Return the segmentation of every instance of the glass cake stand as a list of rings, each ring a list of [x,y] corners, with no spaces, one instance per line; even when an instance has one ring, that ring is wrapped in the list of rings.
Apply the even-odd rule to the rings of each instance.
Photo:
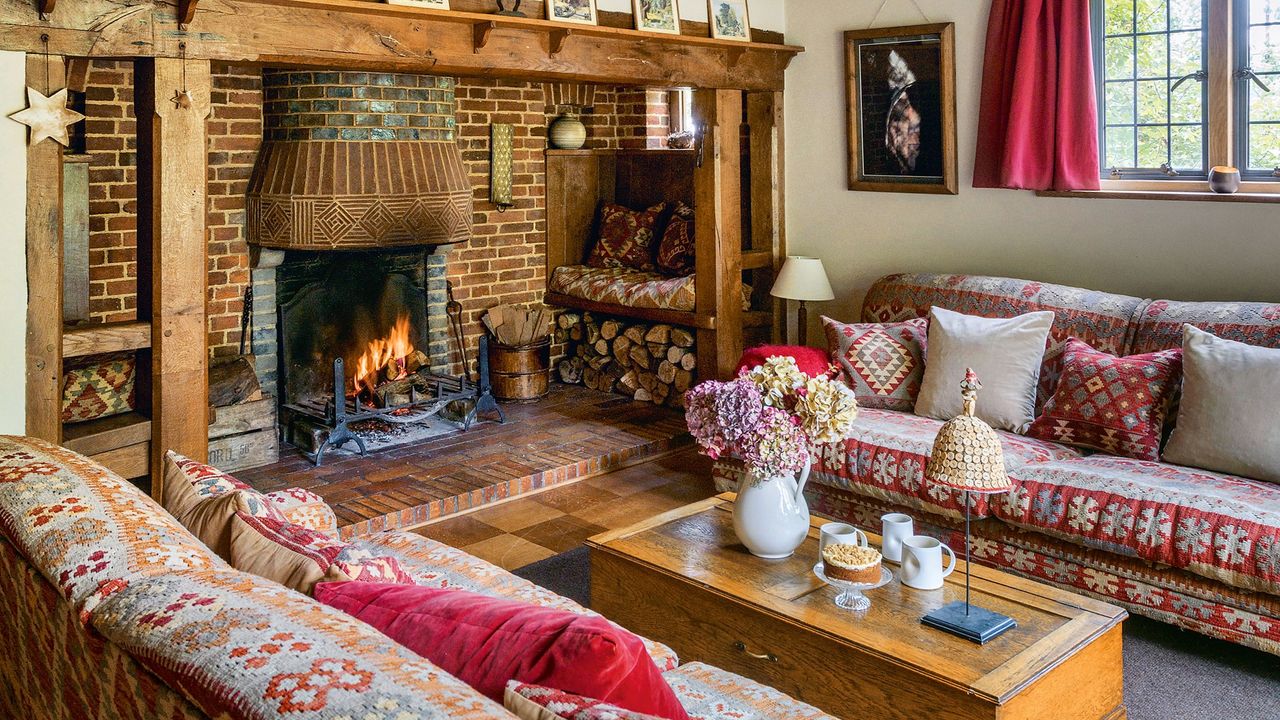
[[[864,595],[864,591],[875,589],[886,585],[894,578],[890,570],[882,566],[880,580],[875,583],[856,583],[828,577],[825,573],[824,564],[820,562],[814,566],[813,571],[816,576],[824,582],[840,590],[834,601],[837,606],[846,609],[856,611],[864,611],[870,608],[871,600]]]

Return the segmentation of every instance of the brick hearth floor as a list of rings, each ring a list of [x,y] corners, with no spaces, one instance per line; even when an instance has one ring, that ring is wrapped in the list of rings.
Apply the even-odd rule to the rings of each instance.
[[[534,405],[503,404],[507,423],[480,422],[469,431],[376,452],[363,459],[357,456],[334,458],[318,469],[291,448],[285,447],[278,463],[235,473],[238,477],[264,493],[294,486],[309,489],[324,498],[335,510],[344,537],[394,528],[413,528],[446,516],[485,506],[522,494],[615,470],[691,444],[681,412],[575,386],[553,384],[550,395]]]
[[[565,552],[581,545],[585,539],[610,529],[625,527],[639,521],[712,496],[715,490],[711,475],[711,461],[690,448],[648,462],[455,517],[448,517],[415,530],[419,534],[462,549],[471,554],[510,570]]]

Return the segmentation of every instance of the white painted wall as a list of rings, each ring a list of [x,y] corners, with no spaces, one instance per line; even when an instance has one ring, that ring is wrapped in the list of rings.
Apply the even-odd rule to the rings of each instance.
[[[786,27],[786,0],[749,0],[748,11],[752,28],[782,32]],[[697,22],[708,22],[708,0],[677,0],[681,19]],[[632,0],[597,0],[598,11],[633,12]],[[800,0],[800,2],[810,2],[823,5],[824,0]]]
[[[8,115],[25,108],[25,55],[21,52],[0,51],[0,219],[0,297],[0,337],[0,414],[0,433],[23,434],[25,429],[25,312],[27,295],[25,268],[26,127],[8,119]]]
[[[960,272],[1021,277],[1149,297],[1280,301],[1280,205],[1087,199],[1041,198],[1026,191],[972,189],[972,180],[982,59],[989,0],[917,0],[932,22],[953,21],[956,25],[958,132],[961,194],[954,197],[846,191],[846,123],[842,31],[867,28],[882,0],[789,0],[785,14],[787,41],[807,47],[787,71],[787,220],[789,252],[823,257],[838,299],[815,309],[843,318],[853,318],[868,285],[879,276],[896,271]],[[889,0],[876,26],[925,23],[909,0]]]

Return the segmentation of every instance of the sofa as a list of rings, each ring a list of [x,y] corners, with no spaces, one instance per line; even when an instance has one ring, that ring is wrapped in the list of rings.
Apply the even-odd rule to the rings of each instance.
[[[0,436],[0,619],[5,655],[0,672],[0,716],[58,720],[117,719],[259,718],[394,720],[514,718],[500,706],[363,623],[278,584],[232,568],[201,543],[145,493],[89,459],[40,440]],[[417,584],[457,588],[585,613],[592,611],[453,548],[410,533],[386,532],[357,540],[376,554],[395,556]],[[680,664],[670,648],[647,641],[648,651],[691,716],[705,720],[725,718],[829,718],[820,711],[746,679],[700,663]]]
[[[1004,495],[972,496],[974,560],[1123,606],[1132,612],[1280,656],[1280,484],[1163,463],[1115,457],[1000,431],[1006,466],[1015,488]],[[1050,284],[1004,278],[941,274],[896,274],[875,281],[864,300],[861,323],[895,322],[923,317],[935,306],[971,315],[1003,318],[1041,310],[1053,311],[1056,317],[1041,370],[1036,403],[1041,409],[1052,395],[1060,372],[1062,347],[1071,335],[1115,356],[1145,353],[1181,346],[1183,324],[1190,324],[1224,338],[1270,348],[1280,347],[1280,304],[1195,302],[1144,299]],[[879,531],[881,514],[897,510],[914,516],[918,532],[935,535],[960,551],[964,547],[962,493],[925,481],[924,470],[940,421],[900,411],[863,408],[848,440],[822,447],[806,491],[813,512]],[[715,472],[719,490],[735,490],[742,471],[731,462],[720,462]]]

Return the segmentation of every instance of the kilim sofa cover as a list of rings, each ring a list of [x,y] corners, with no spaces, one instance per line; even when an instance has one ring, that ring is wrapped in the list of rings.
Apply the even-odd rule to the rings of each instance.
[[[986,518],[975,525],[976,559],[1121,605],[1133,612],[1280,655],[1280,485],[1166,464],[1086,454],[1073,448],[1001,432],[1007,468],[1016,488],[1008,495],[972,499],[974,513]],[[928,316],[931,306],[985,317],[1006,317],[1048,309],[1057,315],[1042,368],[1038,406],[1051,397],[1061,370],[1061,349],[1068,337],[1078,337],[1101,351],[1123,356],[1180,347],[1184,322],[1229,339],[1266,347],[1280,347],[1280,304],[1187,302],[1145,299],[1017,279],[945,274],[895,274],[880,279],[868,290],[860,322],[894,322]],[[813,511],[878,529],[880,513],[904,510],[960,548],[961,495],[924,482],[922,472],[940,422],[902,412],[862,409],[851,438],[820,453],[806,491]],[[735,490],[741,471],[725,461],[716,465],[717,485],[721,490]]]
[[[68,450],[30,438],[0,437],[0,595],[6,602],[0,616],[0,640],[7,651],[0,665],[0,716],[58,720],[193,720],[206,718],[412,720],[513,718],[507,711],[367,625],[274,582],[232,569],[200,543],[148,496],[101,466]],[[387,532],[359,540],[362,547],[401,558],[419,583],[440,587],[455,587],[587,613],[585,608],[453,548],[413,535]],[[749,680],[703,665],[679,666],[672,650],[650,641],[649,650],[697,720],[812,718],[827,720],[829,716]]]

